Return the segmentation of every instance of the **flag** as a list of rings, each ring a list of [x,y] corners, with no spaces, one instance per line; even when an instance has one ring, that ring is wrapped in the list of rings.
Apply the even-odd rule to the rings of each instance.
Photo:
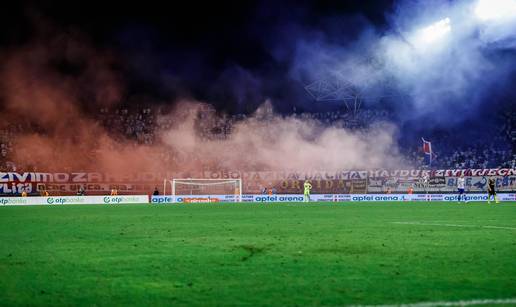
[[[427,141],[423,138],[422,137],[423,145],[423,152],[428,155],[431,155],[432,151],[431,142]]]
[[[426,141],[423,137],[422,139],[423,143],[423,152],[425,156],[425,160],[428,165],[432,165],[432,161],[435,157],[435,155],[432,150],[431,142],[430,141]]]

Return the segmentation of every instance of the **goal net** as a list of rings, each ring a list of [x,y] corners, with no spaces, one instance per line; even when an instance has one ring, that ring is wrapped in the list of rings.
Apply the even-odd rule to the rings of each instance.
[[[225,197],[222,201],[235,202],[241,202],[242,198],[242,183],[241,179],[174,179],[170,180],[165,178],[164,182],[163,195],[169,195],[175,198],[181,196],[187,198],[210,198]]]

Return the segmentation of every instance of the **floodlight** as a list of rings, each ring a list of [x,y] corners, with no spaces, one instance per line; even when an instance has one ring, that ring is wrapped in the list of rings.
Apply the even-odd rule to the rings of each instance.
[[[476,5],[475,9],[475,13],[478,18],[484,21],[505,19],[512,18],[516,18],[516,0],[479,0]]]
[[[414,43],[418,49],[420,47],[425,47],[430,44],[434,43],[438,41],[448,34],[451,30],[450,18],[448,17],[438,21],[433,24],[422,29],[416,32],[414,36]]]

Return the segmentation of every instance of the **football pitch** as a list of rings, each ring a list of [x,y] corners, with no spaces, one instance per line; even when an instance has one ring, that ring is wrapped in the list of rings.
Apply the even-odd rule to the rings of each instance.
[[[516,203],[491,204],[481,203],[365,203],[205,204],[175,205],[62,206],[0,207],[0,306],[48,305],[59,306],[185,305],[208,306],[218,305],[257,306],[355,305],[404,304],[424,302],[439,302],[421,306],[435,306],[462,301],[468,304],[485,301],[485,305],[516,306]]]

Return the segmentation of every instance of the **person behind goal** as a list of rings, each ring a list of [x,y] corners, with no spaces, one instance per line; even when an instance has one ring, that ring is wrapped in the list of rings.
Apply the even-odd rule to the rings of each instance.
[[[422,176],[419,181],[420,185],[424,190],[426,197],[426,201],[430,201],[430,197],[428,195],[429,180],[429,176],[428,173],[425,172]]]
[[[457,179],[458,199],[459,204],[461,202],[461,198],[462,196],[462,200],[466,203],[466,195],[464,194],[465,188],[465,181],[464,174],[460,174],[462,175]]]
[[[488,181],[487,190],[488,188],[488,204],[492,203],[491,202],[491,196],[493,196],[493,198],[498,205],[499,201],[496,194],[495,187],[495,179],[493,178],[489,178]]]
[[[305,180],[304,185],[304,202],[309,202],[310,200],[310,190],[311,192],[312,187],[311,183],[307,180]]]

